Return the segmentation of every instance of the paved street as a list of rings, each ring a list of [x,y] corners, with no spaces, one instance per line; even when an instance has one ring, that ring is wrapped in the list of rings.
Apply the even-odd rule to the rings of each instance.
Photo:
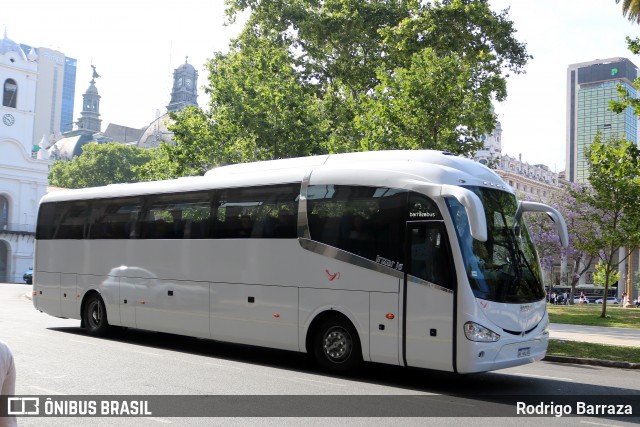
[[[399,399],[387,402],[410,411],[416,404],[434,406],[434,410],[444,410],[452,416],[426,419],[428,425],[461,425],[460,416],[466,416],[464,424],[470,426],[512,426],[513,418],[472,417],[504,395],[539,395],[541,399],[565,396],[598,395],[640,396],[640,371],[542,362],[491,373],[462,376],[453,374],[369,364],[362,372],[351,378],[333,377],[319,372],[300,354],[134,330],[121,331],[106,339],[87,336],[76,320],[57,319],[36,311],[25,295],[30,286],[15,284],[0,284],[0,335],[13,349],[18,370],[17,395],[74,396],[119,395],[147,396],[152,395],[222,396],[227,395],[255,396],[264,395],[311,396],[325,397],[346,396],[357,400],[358,396],[392,396]],[[19,418],[19,426],[101,425],[300,425],[300,418],[180,418],[152,415],[145,418]],[[316,418],[305,419],[306,425],[425,425],[425,418]],[[544,418],[544,425],[631,425],[632,420],[605,418],[552,418]],[[540,426],[541,418],[530,417],[516,420],[520,426]],[[326,417],[332,416],[337,408],[327,406]],[[468,393],[464,400],[455,396]],[[371,407],[372,413],[380,409]]]

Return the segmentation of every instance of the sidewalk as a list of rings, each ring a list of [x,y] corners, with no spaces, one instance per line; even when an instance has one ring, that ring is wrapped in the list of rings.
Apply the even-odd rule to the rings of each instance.
[[[558,340],[577,341],[609,345],[636,347],[640,347],[640,329],[607,327],[560,324],[551,323],[549,326],[550,338]]]

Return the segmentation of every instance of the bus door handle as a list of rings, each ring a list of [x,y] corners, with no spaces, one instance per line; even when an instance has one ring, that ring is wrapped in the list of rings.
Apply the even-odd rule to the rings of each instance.
[[[171,290],[168,291],[168,296],[173,296],[173,291]]]

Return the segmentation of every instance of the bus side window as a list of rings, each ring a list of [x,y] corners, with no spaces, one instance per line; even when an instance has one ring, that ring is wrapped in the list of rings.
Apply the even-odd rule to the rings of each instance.
[[[41,240],[53,239],[56,229],[56,224],[59,222],[60,212],[56,207],[57,203],[47,203],[40,205],[39,209],[36,233],[36,239]]]
[[[91,211],[89,215],[89,221],[87,238],[92,239],[124,239],[137,238],[137,217],[141,207],[141,202],[139,198],[122,198],[116,199],[93,200],[91,204]]]
[[[84,235],[85,227],[87,223],[89,212],[89,206],[87,202],[62,202],[57,205],[61,213],[60,222],[54,235],[54,239],[83,239]]]
[[[401,263],[404,240],[404,213],[406,209],[406,191],[382,187],[327,185],[308,186],[308,225],[311,239],[373,261],[383,258]]]
[[[295,184],[284,184],[286,185],[265,186],[220,190],[217,208],[217,217],[219,227],[216,233],[216,238],[297,238],[297,232],[296,221],[298,208],[299,186]]]
[[[451,289],[453,288],[449,250],[446,240],[443,224],[439,222],[434,222],[421,227],[417,227],[411,230],[409,246],[411,259],[408,274],[446,288]]]

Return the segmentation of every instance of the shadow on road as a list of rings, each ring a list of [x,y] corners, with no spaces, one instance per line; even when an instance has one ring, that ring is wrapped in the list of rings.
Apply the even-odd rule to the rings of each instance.
[[[462,405],[455,406],[459,416],[472,416],[477,414],[465,412],[478,410],[478,403],[495,407],[496,415],[514,416],[516,402],[523,400],[533,403],[540,402],[562,404],[573,404],[577,401],[585,400],[606,404],[617,404],[629,402],[635,405],[635,413],[640,408],[640,390],[596,385],[550,378],[540,378],[499,372],[464,375],[423,369],[409,369],[395,366],[366,363],[362,369],[347,378],[350,380],[396,388],[401,393],[431,393],[435,395],[444,395],[448,403],[452,401],[465,402],[471,400],[474,404],[465,409]],[[153,348],[275,368],[302,373],[328,375],[319,371],[306,354],[183,336],[130,329],[114,328],[110,335],[103,339]],[[86,336],[85,330],[78,327],[48,328],[61,333]],[[443,411],[441,397],[434,395],[433,411]],[[426,411],[425,402],[404,402],[410,412],[413,405],[422,405],[416,411]],[[599,370],[597,367],[572,365],[572,369]],[[624,421],[640,420],[637,416]]]

